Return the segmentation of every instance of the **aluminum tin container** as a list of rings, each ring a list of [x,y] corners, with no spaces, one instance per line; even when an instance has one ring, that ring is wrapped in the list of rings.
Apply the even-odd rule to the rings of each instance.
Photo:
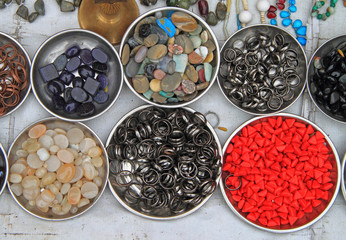
[[[251,119],[244,123],[235,130],[227,140],[223,148],[223,153],[225,153],[229,144],[234,137],[246,126],[250,124],[254,124],[259,122],[263,119],[271,117],[280,116],[284,119],[287,117],[291,118],[295,118],[296,121],[304,123],[309,124],[316,130],[320,131],[324,136],[328,144],[328,148],[333,152],[334,158],[332,162],[333,167],[332,172],[330,176],[334,185],[334,192],[332,196],[329,196],[329,203],[322,212],[318,215],[310,215],[313,219],[307,222],[302,222],[301,223],[299,219],[291,228],[291,226],[284,228],[270,228],[251,221],[246,218],[244,214],[239,212],[237,207],[232,204],[228,197],[229,191],[224,190],[226,189],[224,182],[225,177],[223,172],[220,182],[220,186],[222,194],[227,204],[235,214],[242,220],[255,227],[269,232],[278,233],[286,233],[298,231],[308,227],[312,225],[322,218],[328,211],[332,206],[338,194],[340,186],[341,178],[341,167],[339,157],[335,147],[330,139],[326,133],[314,123],[306,119],[296,115],[287,113],[280,113],[275,115],[265,116],[261,116],[255,117]],[[315,208],[321,208],[319,206]]]
[[[120,94],[123,83],[123,68],[118,54],[113,46],[103,37],[91,31],[79,29],[69,29],[57,33],[46,40],[37,50],[33,59],[30,76],[34,94],[41,106],[51,114],[61,119],[69,121],[85,121],[93,119],[99,116],[108,110],[116,101]],[[46,84],[39,73],[39,69],[51,63],[60,55],[64,53],[66,49],[74,45],[77,45],[81,48],[89,48],[90,50],[96,47],[99,47],[107,53],[109,59],[108,62],[108,70],[107,77],[109,81],[108,90],[109,98],[107,102],[103,104],[95,104],[95,113],[87,117],[82,117],[77,114],[78,113],[68,114],[61,110],[54,109],[50,96],[46,89]]]
[[[212,30],[206,22],[200,17],[196,14],[190,11],[186,10],[182,8],[172,7],[162,7],[149,11],[141,16],[129,26],[125,34],[122,39],[120,47],[119,55],[122,56],[123,47],[131,36],[133,35],[135,27],[141,20],[149,16],[153,16],[158,12],[177,11],[184,12],[194,17],[201,26],[208,31],[212,38],[216,47],[214,51],[215,54],[213,62],[215,62],[215,64],[209,86],[205,89],[199,92],[197,96],[191,100],[186,102],[170,103],[163,104],[157,103],[146,98],[141,94],[137,93],[133,87],[132,87],[130,79],[126,76],[125,70],[124,72],[124,79],[127,85],[135,95],[144,101],[150,104],[161,107],[172,108],[176,108],[185,106],[194,102],[201,98],[212,86],[216,79],[218,72],[218,67],[220,63],[220,58],[218,41],[215,35]]]
[[[122,206],[131,212],[139,216],[150,219],[155,220],[169,220],[178,219],[186,216],[191,214],[196,211],[205,204],[208,200],[213,194],[211,194],[204,199],[203,201],[193,208],[188,211],[185,211],[179,214],[172,216],[161,216],[163,217],[152,216],[143,212],[138,211],[129,206],[124,200],[117,192],[114,186],[112,185],[110,180],[108,178],[109,187],[111,191],[114,196]],[[132,110],[122,117],[116,124],[113,128],[106,142],[106,148],[111,142],[114,134],[116,130],[128,117],[137,112],[146,108],[151,107],[150,105],[143,105]],[[221,155],[221,150],[222,148],[220,142],[216,133],[211,125],[207,121],[207,125],[215,140],[218,147],[218,151]],[[221,176],[222,154],[220,157],[220,173],[216,179],[216,183],[218,184]],[[183,107],[183,109],[193,113],[196,110],[187,107]]]
[[[345,173],[346,157],[346,153],[345,153],[342,163],[341,172],[342,176],[341,177],[341,188],[343,196],[346,202],[346,188],[345,183],[346,185],[345,178]]]
[[[338,117],[332,114],[328,111],[327,111],[325,107],[320,104],[317,103],[316,99],[313,95],[311,91],[311,80],[314,73],[315,72],[314,61],[316,57],[320,57],[324,56],[333,49],[334,49],[340,44],[343,42],[346,42],[346,35],[343,35],[336,37],[329,40],[322,44],[314,53],[311,58],[309,62],[307,77],[307,86],[309,94],[312,100],[319,110],[332,119],[342,123],[346,123],[346,119],[344,118]]]
[[[28,201],[22,195],[17,197],[11,189],[11,185],[9,181],[7,183],[11,194],[13,198],[23,210],[34,216],[44,220],[50,220],[54,221],[65,220],[71,219],[81,215],[91,208],[99,199],[104,191],[107,184],[109,169],[108,157],[107,152],[101,140],[91,128],[82,123],[76,122],[70,122],[59,119],[54,117],[50,117],[38,121],[30,125],[20,132],[11,145],[8,152],[8,162],[10,167],[17,159],[16,151],[21,148],[21,145],[24,140],[28,138],[28,131],[34,126],[41,123],[46,125],[47,129],[51,129],[60,128],[66,130],[76,127],[81,129],[84,132],[85,136],[94,139],[96,143],[103,150],[102,156],[104,163],[102,167],[102,171],[104,171],[104,175],[102,178],[102,184],[99,188],[99,192],[97,196],[91,200],[89,204],[85,206],[80,208],[75,214],[71,214],[70,211],[67,215],[59,216],[54,214],[49,211],[46,213],[41,212],[35,208],[29,208],[27,205]]]
[[[7,156],[6,152],[3,147],[1,143],[0,144],[0,167],[2,167],[3,168],[5,172],[4,173],[3,179],[4,180],[0,181],[0,196],[4,190],[6,186],[6,184],[8,177],[9,169]]]
[[[10,109],[5,115],[1,116],[0,115],[0,119],[12,113],[20,107],[24,102],[28,96],[30,92],[31,86],[29,75],[31,63],[30,57],[22,45],[16,40],[7,34],[0,32],[0,46],[7,44],[12,44],[16,46],[18,51],[23,55],[24,55],[27,63],[26,64],[25,69],[27,73],[27,77],[28,85],[25,89],[21,90],[20,95],[21,99],[19,103],[14,107],[10,108]]]
[[[263,24],[257,24],[259,25],[254,25],[243,28],[235,33],[227,39],[223,46],[222,45],[220,56],[222,65],[224,61],[222,56],[227,48],[232,47],[233,43],[237,40],[241,40],[245,41],[247,37],[255,35],[259,33],[263,33],[271,37],[275,36],[277,34],[282,34],[285,38],[285,43],[289,43],[291,48],[292,48],[296,51],[298,56],[298,60],[300,61],[299,66],[296,71],[300,77],[300,82],[298,86],[294,90],[294,97],[290,100],[283,103],[281,107],[277,110],[272,110],[268,109],[265,111],[259,111],[255,109],[244,108],[240,104],[233,100],[228,97],[225,89],[223,86],[223,82],[227,80],[220,76],[220,69],[218,76],[218,83],[221,90],[226,99],[231,103],[237,108],[249,114],[256,115],[268,115],[280,112],[286,109],[292,105],[299,97],[303,92],[306,80],[307,62],[306,56],[304,50],[295,37],[288,32],[276,26]]]

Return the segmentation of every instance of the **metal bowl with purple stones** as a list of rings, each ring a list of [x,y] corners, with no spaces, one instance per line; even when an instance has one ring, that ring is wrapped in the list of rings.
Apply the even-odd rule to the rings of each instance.
[[[1,143],[0,144],[0,195],[1,195],[6,186],[6,184],[8,176],[9,169],[8,164],[7,155]]]
[[[35,96],[42,106],[49,112],[55,116],[65,120],[74,121],[86,121],[98,117],[115,103],[121,91],[123,80],[123,69],[118,54],[112,45],[105,39],[99,35],[88,30],[76,29],[70,29],[58,33],[52,36],[42,44],[35,54],[30,75]]]
[[[346,61],[345,57],[346,53],[346,35],[343,35],[330,40],[321,45],[315,52],[309,63],[307,79],[307,83],[310,96],[317,107],[325,114],[335,120],[346,124]]]
[[[168,7],[153,10],[146,13],[139,18],[129,27],[122,40],[120,48],[120,54],[122,63],[124,67],[124,75],[125,81],[134,94],[146,102],[157,106],[161,106],[173,108],[185,106],[201,98],[210,88],[215,81],[217,75],[219,63],[219,48],[216,37],[206,22],[195,14],[182,8]]]

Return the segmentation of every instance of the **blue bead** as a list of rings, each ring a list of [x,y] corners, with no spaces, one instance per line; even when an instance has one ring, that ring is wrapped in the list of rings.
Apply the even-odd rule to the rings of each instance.
[[[290,25],[292,22],[293,21],[289,18],[284,19],[282,21],[282,25],[286,27]]]
[[[271,19],[270,22],[271,25],[277,25],[277,20],[275,19]]]
[[[293,28],[297,29],[298,28],[302,26],[302,21],[299,19],[298,19],[294,21],[293,24]]]
[[[280,16],[282,18],[286,18],[290,16],[290,12],[286,11],[281,11]]]
[[[303,26],[299,27],[296,31],[297,35],[304,36],[306,36],[307,27],[306,26]]]
[[[291,5],[295,5],[296,1],[294,0],[289,0],[289,4]]]
[[[289,7],[288,10],[293,13],[297,11],[297,7],[293,5]]]
[[[297,37],[298,42],[303,46],[305,46],[307,41],[306,38],[302,37]]]
[[[171,39],[175,34],[175,27],[173,23],[169,19],[165,18],[159,18],[161,19],[157,19],[157,23],[159,27],[163,29],[168,35]]]

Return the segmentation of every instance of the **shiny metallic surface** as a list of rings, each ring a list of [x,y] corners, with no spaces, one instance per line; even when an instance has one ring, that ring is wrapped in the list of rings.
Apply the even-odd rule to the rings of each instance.
[[[59,119],[54,117],[50,117],[38,121],[25,128],[24,130],[20,132],[11,145],[8,151],[8,163],[9,167],[15,162],[16,156],[16,151],[20,149],[23,141],[28,138],[28,133],[31,128],[37,124],[41,123],[46,125],[47,129],[51,129],[60,128],[65,130],[73,128],[80,128],[84,132],[85,136],[93,139],[96,143],[102,150],[102,157],[104,162],[103,167],[104,172],[105,170],[105,175],[102,179],[102,184],[99,188],[98,195],[93,199],[86,206],[79,208],[75,214],[71,214],[70,212],[66,215],[60,216],[49,213],[44,213],[36,209],[30,209],[26,207],[27,200],[22,196],[18,197],[12,192],[10,182],[7,182],[8,188],[14,200],[18,203],[21,208],[30,214],[41,219],[46,220],[51,220],[55,221],[66,220],[74,218],[84,213],[92,207],[98,201],[105,189],[107,182],[109,172],[109,168],[108,157],[107,152],[100,138],[96,134],[93,130],[86,125],[82,123],[76,122],[70,122]]]
[[[8,178],[9,170],[9,166],[6,152],[3,147],[1,143],[0,144],[0,167],[2,167],[3,168],[5,172],[4,173],[4,177],[2,181],[1,183],[0,181],[0,196],[6,187],[6,183]]]
[[[221,62],[218,78],[218,84],[224,96],[237,108],[247,113],[255,115],[267,115],[280,112],[286,109],[296,101],[302,93],[305,85],[307,66],[307,60],[304,50],[294,36],[282,29],[278,27],[270,25],[259,24],[243,28],[228,38],[222,47],[220,52]],[[236,99],[231,99],[235,96],[233,92],[232,97],[227,95],[229,88],[224,86],[224,83],[227,82],[227,77],[221,70],[228,70],[223,64],[230,59],[237,61],[237,75],[231,81],[234,83],[241,81],[247,72],[247,68],[257,61],[257,57],[260,56],[260,61],[269,58],[269,55],[263,55],[262,48],[273,48],[282,42],[283,38],[285,43],[279,51],[271,57],[272,61],[276,61],[278,66],[277,70],[284,67],[281,63],[283,57],[288,59],[290,65],[296,64],[291,55],[296,54],[299,62],[298,66],[294,68],[301,80],[293,90],[295,96],[283,102],[279,107],[275,106],[273,107],[269,106],[265,108],[258,106],[257,98],[256,100],[255,98],[256,104],[252,103],[251,106],[246,105],[242,106],[242,102]],[[248,54],[244,55],[241,59],[235,59],[235,51],[228,49],[237,46],[239,47],[240,40],[248,43],[242,47],[246,49],[249,48],[254,50],[257,54],[256,58],[252,55],[250,59]],[[253,77],[257,74],[265,74],[264,64],[259,64],[257,67],[257,72],[251,72]],[[256,40],[255,41],[253,36],[260,34],[261,43]],[[273,69],[271,69],[270,74],[271,76],[275,73]],[[274,39],[271,41],[267,40],[267,36]],[[293,50],[287,50],[287,43],[291,44],[288,48]],[[250,64],[245,63],[250,60]],[[269,85],[265,81],[264,85]],[[242,99],[241,95],[238,99]],[[237,91],[236,93],[241,93]]]
[[[2,32],[0,32],[0,45],[3,45],[8,43],[17,46],[17,50],[23,55],[25,56],[27,62],[26,66],[27,76],[28,79],[27,80],[29,83],[27,87],[25,89],[21,90],[20,96],[21,98],[20,102],[14,107],[9,110],[5,115],[1,116],[0,117],[1,118],[2,118],[10,114],[19,108],[24,102],[28,96],[30,92],[31,86],[29,75],[31,65],[31,61],[30,57],[27,52],[21,44],[15,39],[9,35]]]
[[[320,104],[318,104],[315,98],[311,92],[311,79],[315,71],[314,62],[315,58],[317,57],[321,57],[325,55],[333,49],[334,49],[340,44],[344,42],[346,42],[346,35],[342,35],[337,37],[336,37],[329,40],[324,43],[316,50],[311,58],[308,66],[307,77],[307,86],[309,94],[312,100],[319,110],[332,119],[342,123],[346,123],[346,119],[345,118],[341,118],[331,114],[330,112],[325,109],[325,107]]]
[[[202,201],[197,204],[191,209],[177,213],[177,214],[169,216],[161,215],[163,216],[153,216],[148,213],[144,211],[138,211],[127,204],[129,201],[125,199],[127,195],[120,196],[119,192],[116,186],[113,186],[109,178],[108,180],[109,187],[114,197],[118,200],[121,205],[131,212],[139,216],[155,220],[171,220],[181,218],[193,213],[203,206],[213,194],[210,194],[203,199]],[[124,123],[127,118],[136,113],[151,106],[149,105],[144,105],[139,107],[132,110],[122,117],[114,127],[110,133],[105,146],[108,147],[113,140],[113,136],[120,125]],[[221,145],[217,135],[214,130],[212,126],[207,121],[206,124],[208,128],[214,138],[217,145],[217,149],[220,155],[220,160],[222,165]],[[216,178],[216,183],[218,184],[221,175],[221,169]],[[195,110],[185,107],[183,109],[194,114]],[[120,173],[127,174],[133,174],[125,170]],[[142,161],[149,163],[150,160],[143,158]],[[113,163],[116,161],[112,161]],[[109,169],[112,170],[112,168]],[[126,183],[123,184],[126,185]]]
[[[237,210],[239,208],[232,204],[229,199],[227,195],[227,189],[224,183],[225,176],[224,171],[221,175],[220,186],[222,194],[227,204],[235,214],[241,219],[251,225],[262,230],[275,233],[286,233],[298,231],[308,227],[312,225],[322,218],[328,211],[332,206],[338,194],[340,188],[341,178],[341,168],[339,156],[336,149],[334,145],[326,133],[314,123],[302,117],[293,114],[285,113],[279,113],[274,115],[262,116],[255,117],[251,119],[244,123],[235,130],[227,140],[223,148],[223,153],[226,153],[227,148],[231,141],[236,135],[240,133],[243,128],[248,125],[258,123],[263,119],[271,117],[280,116],[284,119],[287,117],[289,118],[293,118],[297,121],[305,124],[309,124],[316,130],[321,132],[324,136],[328,144],[327,147],[333,152],[334,158],[332,162],[333,169],[331,174],[332,182],[334,185],[334,192],[332,196],[328,198],[329,203],[325,208],[319,215],[313,216],[313,219],[311,221],[300,223],[302,222],[296,221],[295,225],[284,228],[269,228],[262,225],[257,224],[247,219],[245,215]],[[299,225],[298,226],[297,222],[302,224]]]
[[[345,183],[346,185],[345,178],[345,173],[346,157],[346,153],[345,153],[342,163],[341,172],[342,176],[341,177],[341,188],[343,196],[346,202],[346,188]]]
[[[118,54],[113,46],[103,37],[91,31],[79,29],[68,29],[60,32],[50,37],[40,46],[36,52],[32,62],[32,66],[30,74],[31,83],[33,87],[33,91],[36,98],[44,109],[48,111],[51,114],[61,119],[69,121],[87,121],[98,117],[109,109],[116,101],[120,94],[123,83],[123,68]],[[90,117],[82,117],[77,114],[78,113],[68,114],[61,110],[59,111],[54,108],[51,99],[51,97],[45,89],[45,84],[39,72],[39,69],[44,66],[51,63],[60,55],[65,52],[65,50],[73,45],[77,45],[81,48],[89,48],[90,50],[96,47],[99,47],[107,53],[109,59],[108,64],[109,69],[106,77],[109,79],[108,91],[109,97],[108,101],[104,104],[95,104],[95,111]]]
[[[130,79],[129,79],[124,72],[124,79],[127,85],[135,95],[144,101],[150,104],[161,107],[174,108],[182,107],[192,103],[196,101],[202,97],[212,86],[215,81],[217,76],[220,63],[220,51],[218,41],[215,35],[212,30],[206,22],[200,17],[196,14],[190,11],[186,10],[182,8],[172,7],[162,7],[149,11],[141,16],[129,26],[121,42],[119,54],[121,57],[123,48],[126,43],[131,36],[133,36],[135,27],[141,20],[149,16],[154,16],[156,12],[163,12],[163,16],[165,15],[164,13],[168,11],[179,11],[187,13],[195,18],[200,25],[209,32],[212,37],[214,43],[216,47],[214,51],[214,58],[213,62],[215,63],[215,67],[213,67],[213,71],[210,82],[209,86],[205,89],[198,92],[197,96],[191,100],[184,102],[186,101],[175,103],[170,103],[162,104],[151,101],[146,98],[141,94],[137,93],[133,87],[132,87]]]

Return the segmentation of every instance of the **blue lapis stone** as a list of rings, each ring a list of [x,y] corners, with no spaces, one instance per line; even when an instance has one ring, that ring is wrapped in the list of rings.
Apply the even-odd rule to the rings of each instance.
[[[302,21],[299,19],[298,19],[294,21],[293,24],[293,28],[297,29],[302,26]]]
[[[286,27],[290,25],[292,22],[293,21],[289,18],[284,19],[282,21],[282,25]]]
[[[275,19],[271,19],[270,22],[271,25],[277,25],[277,20]]]
[[[304,36],[306,36],[307,27],[306,26],[303,26],[299,27],[296,31],[297,35]]]
[[[294,0],[289,0],[289,4],[291,5],[295,5],[296,1]]]
[[[297,11],[297,7],[293,5],[289,7],[288,10],[293,13]]]
[[[171,39],[175,34],[176,30],[175,31],[175,27],[171,20],[170,20],[167,18],[159,18],[161,19],[157,19],[157,23],[159,27],[163,29],[168,35]]]
[[[290,12],[286,11],[281,11],[280,16],[282,18],[286,18],[290,16]]]
[[[298,42],[303,46],[305,46],[307,41],[306,38],[302,37],[297,37]]]

